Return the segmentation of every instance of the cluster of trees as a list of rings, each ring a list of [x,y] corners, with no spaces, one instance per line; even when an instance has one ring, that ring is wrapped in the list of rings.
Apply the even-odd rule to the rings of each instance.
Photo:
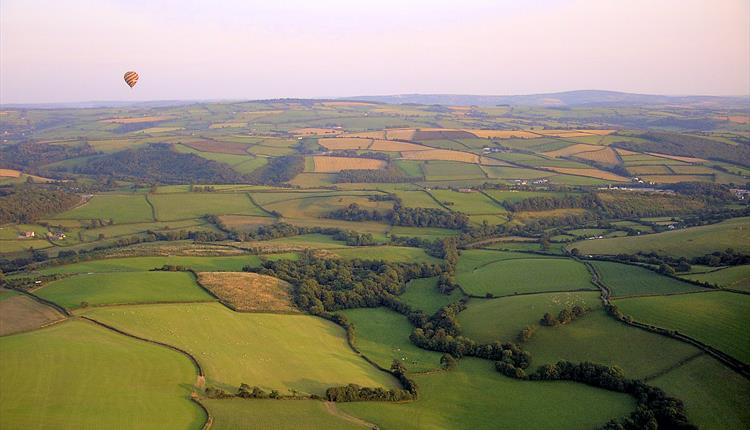
[[[625,262],[647,264],[653,266],[657,266],[660,273],[672,275],[677,272],[689,272],[691,269],[691,265],[701,265],[714,267],[731,266],[750,264],[750,255],[738,252],[731,248],[721,251],[717,251],[707,254],[689,259],[685,257],[674,257],[666,255],[661,255],[655,252],[641,252],[634,254],[619,254],[614,257],[617,260]]]
[[[519,343],[524,343],[528,341],[535,334],[536,330],[536,326],[534,325],[527,325],[520,331],[516,338]]]
[[[407,369],[402,363],[394,359],[390,368],[390,372],[402,383],[403,389],[391,389],[387,390],[380,388],[361,387],[355,384],[349,384],[345,386],[335,387],[331,387],[326,390],[325,396],[328,401],[340,402],[367,401],[405,401],[417,399],[418,393],[418,388],[415,382],[406,376]]]
[[[513,212],[528,211],[539,211],[568,208],[578,208],[591,209],[597,206],[596,197],[592,194],[572,194],[559,197],[555,196],[543,197],[532,197],[516,202],[503,202],[507,209]]]
[[[265,185],[279,185],[292,179],[296,176],[304,171],[305,160],[303,156],[296,155],[285,156],[270,158],[267,164],[257,169],[249,175],[250,182]]]
[[[336,175],[334,182],[339,183],[396,183],[413,182],[422,179],[422,178],[405,175],[397,166],[389,162],[387,166],[383,169],[343,170]]]
[[[391,263],[382,261],[350,260],[336,260],[316,257],[311,251],[302,254],[299,260],[265,261],[260,268],[246,267],[242,270],[246,270],[277,277],[294,285],[293,295],[296,306],[313,314],[320,315],[341,309],[386,306],[402,312],[395,297],[403,292],[406,282],[415,278],[435,276],[441,269],[437,266],[424,263],[419,264]]]
[[[715,267],[722,266],[732,266],[750,264],[750,255],[738,252],[731,248],[729,248],[724,251],[717,251],[703,256],[695,257],[691,260],[691,264],[703,265]]]
[[[249,386],[248,384],[242,383],[237,392],[233,394],[221,388],[208,386],[205,390],[206,397],[213,399],[222,399],[235,397],[249,399],[270,399],[293,398],[302,398],[298,396],[282,396],[279,391],[276,390],[266,391],[257,386]]]
[[[612,420],[603,427],[609,430],[662,429],[696,429],[688,421],[684,405],[680,400],[669,396],[662,390],[637,380],[626,379],[622,370],[616,366],[612,367],[586,362],[576,364],[566,361],[560,362],[539,367],[535,373],[529,375],[528,379],[535,380],[560,380],[573,381],[612,391],[627,393],[636,399],[639,407],[629,416],[618,421]]]
[[[723,144],[697,135],[657,131],[649,131],[633,136],[639,139],[613,143],[613,147],[642,152],[654,152],[672,155],[718,160],[740,165],[750,168],[750,145],[746,144],[731,145]]]
[[[469,220],[468,216],[462,213],[452,212],[434,208],[410,208],[402,206],[398,200],[392,210],[381,212],[374,210],[370,210],[363,208],[356,203],[351,204],[345,208],[339,209],[332,211],[327,214],[328,218],[350,221],[379,221],[384,220],[393,225],[403,226],[426,227],[437,227],[460,230],[468,228],[469,224]]]
[[[105,175],[127,180],[144,180],[149,182],[173,184],[186,183],[233,183],[246,182],[246,178],[236,172],[227,164],[203,158],[191,153],[180,153],[173,150],[170,144],[152,144],[141,148],[129,149],[89,160],[84,165],[75,168],[76,172],[95,175]]]
[[[707,182],[682,182],[667,186],[677,193],[693,198],[712,201],[723,202],[734,200],[734,196],[727,185],[718,184]]]
[[[338,150],[334,151],[330,151],[328,155],[340,157],[359,158],[379,159],[380,160],[389,161],[391,157],[387,153],[379,152],[373,152],[367,151],[363,152],[359,152],[356,150]]]
[[[191,192],[213,192],[216,190],[214,186],[207,186],[209,185],[204,186],[200,186],[191,184],[189,188],[190,193]]]
[[[540,321],[540,325],[551,327],[567,324],[584,315],[589,309],[578,305],[573,305],[575,306],[562,308],[556,317],[548,312],[544,314]]]
[[[73,145],[55,145],[47,143],[28,142],[9,145],[3,145],[0,149],[0,167],[21,170],[29,169],[72,158],[92,155],[96,154],[96,150],[87,143],[83,142]]]
[[[344,241],[347,245],[352,246],[364,246],[373,245],[377,243],[374,239],[372,233],[360,233],[353,231],[345,230],[341,230],[333,235],[333,238],[337,240]]]
[[[63,190],[62,189],[32,184],[23,184],[14,186],[0,188],[0,223],[30,223],[44,217],[70,209],[81,201],[80,196]]]

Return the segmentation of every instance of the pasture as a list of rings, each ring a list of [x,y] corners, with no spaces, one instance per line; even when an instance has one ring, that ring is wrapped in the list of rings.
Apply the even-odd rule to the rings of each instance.
[[[53,219],[66,219],[87,220],[96,219],[107,220],[111,219],[116,223],[124,223],[145,222],[154,221],[151,208],[147,202],[144,194],[100,194],[92,197],[89,201],[82,205],[70,210],[57,215]]]
[[[34,294],[68,309],[74,309],[87,306],[94,306],[133,303],[186,302],[214,300],[211,296],[197,285],[192,274],[185,272],[168,272],[151,271],[147,272],[117,272],[84,274],[67,277],[50,283],[39,289],[34,291]]]
[[[336,173],[345,170],[365,170],[380,169],[385,167],[386,163],[385,161],[377,159],[346,157],[323,156],[313,156],[314,168],[314,172],[319,173]]]
[[[344,330],[330,321],[307,315],[240,313],[234,312],[217,303],[193,304],[142,305],[91,309],[83,314],[133,334],[177,346],[188,351],[196,357],[204,368],[208,384],[234,390],[242,383],[258,386],[266,390],[275,389],[285,393],[292,388],[304,393],[322,394],[327,387],[355,383],[365,386],[393,387],[397,383],[393,377],[376,369],[352,351],[346,343]]]
[[[745,217],[731,219],[714,224],[647,235],[633,236],[578,242],[569,246],[570,249],[578,248],[582,254],[597,254],[612,255],[621,253],[632,254],[639,252],[655,252],[676,257],[692,257],[701,256],[714,251],[722,251],[728,248],[732,248],[736,251],[744,253],[750,253],[750,218]]]
[[[734,266],[712,271],[705,273],[700,273],[681,275],[682,277],[696,281],[705,282],[716,285],[723,288],[728,288],[750,292],[750,265],[743,265],[739,266]]]
[[[592,261],[591,263],[600,275],[603,282],[611,291],[613,297],[620,297],[646,295],[658,295],[688,292],[695,292],[706,291],[706,289],[686,282],[658,274],[648,269],[631,265],[602,261]]]
[[[399,300],[411,306],[416,309],[424,311],[427,315],[431,315],[444,306],[459,300],[462,296],[460,290],[456,289],[450,294],[443,294],[438,291],[437,284],[437,277],[423,278],[415,279],[407,283],[405,291],[399,296]]]
[[[564,360],[575,362],[589,361],[609,365],[616,365],[623,369],[627,377],[644,378],[663,372],[675,364],[700,352],[697,348],[683,342],[664,336],[629,326],[608,315],[598,304],[594,309],[569,324],[553,327],[540,326],[530,339],[522,345],[532,354],[533,360],[532,367]]]
[[[255,430],[298,430],[302,422],[307,429],[346,430],[362,430],[362,426],[338,417],[329,412],[325,402],[320,401],[308,400],[289,401],[248,399],[204,399],[200,401],[208,408],[215,420],[210,430],[238,430],[251,428]]]
[[[206,418],[202,410],[188,399],[191,389],[196,380],[196,369],[190,360],[176,351],[123,336],[85,321],[69,321],[40,330],[0,338],[0,378],[3,382],[3,388],[0,392],[0,427],[23,429],[141,428],[145,422],[152,428],[166,429],[200,429]]]
[[[482,179],[487,177],[478,165],[453,161],[429,161],[422,165],[426,180],[430,181],[451,180],[473,179],[478,178]]]
[[[155,209],[158,221],[178,220],[202,217],[207,214],[222,215],[230,214],[239,215],[264,216],[268,215],[252,202],[247,194],[243,193],[192,193],[174,194],[153,194],[148,196]]]
[[[528,325],[537,326],[539,321],[547,311],[555,316],[564,308],[570,308],[575,305],[579,305],[585,308],[598,308],[599,302],[599,292],[569,292],[565,293],[535,294],[495,299],[471,299],[466,310],[462,311],[459,315],[459,321],[462,327],[462,334],[481,343],[491,343],[495,341],[510,342],[516,342],[516,337],[523,328]],[[541,330],[547,329],[543,326]]]
[[[393,360],[399,360],[410,372],[420,372],[439,369],[441,353],[422,349],[413,344],[409,338],[413,328],[405,316],[386,308],[367,308],[365,309],[349,309],[338,312],[347,317],[349,321],[353,323],[355,328],[354,345],[366,356],[384,368],[389,368]]]
[[[462,271],[458,270],[456,279],[467,294],[482,296],[489,294],[497,297],[528,293],[578,290],[587,289],[591,290],[595,289],[590,280],[590,274],[583,265],[570,259],[556,258],[527,258],[510,260],[496,261],[471,270]]]
[[[496,429],[501,422],[504,428],[525,429],[595,428],[609,421],[626,415],[635,408],[634,402],[625,395],[568,382],[530,382],[511,379],[495,371],[492,362],[469,358],[461,359],[457,370],[413,376],[420,388],[420,399],[409,403],[369,402],[341,403],[337,405],[339,409],[385,428],[396,429]]]
[[[460,192],[448,190],[432,190],[428,192],[438,201],[452,210],[465,213],[470,215],[475,214],[488,214],[507,213],[507,210],[482,193],[478,192]]]
[[[664,390],[670,395],[676,396],[684,401],[688,416],[692,423],[704,429],[738,429],[750,427],[750,410],[746,407],[750,399],[750,382],[738,374],[707,355],[702,355],[650,381],[650,383]]]
[[[746,363],[750,363],[750,333],[746,330],[750,323],[750,295],[719,291],[693,294],[619,299],[614,302],[625,315],[629,315],[636,321],[680,332],[728,354]]]

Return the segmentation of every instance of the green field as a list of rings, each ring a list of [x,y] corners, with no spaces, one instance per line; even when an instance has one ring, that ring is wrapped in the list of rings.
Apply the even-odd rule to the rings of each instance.
[[[707,282],[725,288],[730,288],[750,292],[750,265],[743,265],[730,267],[706,273],[700,273],[683,275],[685,278],[701,282]]]
[[[582,254],[606,254],[610,255],[622,253],[631,254],[639,252],[654,252],[674,256],[697,257],[716,251],[722,251],[728,248],[732,248],[737,252],[750,253],[750,217],[732,219],[715,224],[648,235],[634,236],[595,240],[587,240],[570,245],[569,249],[578,248]]]
[[[66,308],[71,309],[80,307],[83,301],[93,306],[100,305],[132,303],[210,301],[214,298],[197,285],[192,274],[185,272],[152,272],[120,272],[85,274],[68,277],[50,283],[33,293]]]
[[[624,314],[631,316],[634,320],[668,329],[676,330],[724,352],[746,363],[750,363],[750,333],[746,329],[750,324],[750,296],[728,292],[708,292],[702,293],[668,296],[621,299],[614,302]]]
[[[207,214],[221,215],[230,214],[263,216],[268,215],[251,202],[247,194],[243,193],[189,193],[175,194],[153,194],[148,197],[156,209],[156,216],[159,221],[177,220],[202,217]]]
[[[54,219],[70,219],[85,220],[96,219],[107,220],[111,219],[116,223],[123,223],[146,222],[153,221],[153,216],[152,211],[145,198],[145,194],[134,194],[112,195],[101,194],[93,197],[86,203],[69,211],[57,215]]]
[[[535,294],[495,299],[471,299],[466,310],[462,311],[459,315],[459,319],[462,329],[462,334],[481,343],[490,343],[495,341],[516,342],[516,337],[523,328],[528,325],[536,325],[546,312],[556,315],[563,308],[578,305],[594,308],[599,306],[599,292],[572,292],[566,293]]]
[[[393,236],[398,236],[417,237],[425,239],[435,239],[450,236],[455,236],[461,233],[457,230],[433,227],[415,227],[393,226],[389,233]]]
[[[369,308],[367,309],[350,309],[339,312],[348,318],[355,325],[355,337],[354,344],[362,353],[382,367],[389,368],[394,359],[399,360],[410,372],[421,372],[439,368],[441,353],[429,351],[419,348],[412,343],[409,338],[413,328],[405,316],[385,308]]]
[[[361,430],[363,427],[336,417],[327,411],[325,403],[320,401],[304,400],[295,401],[244,399],[224,399],[218,400],[206,399],[201,402],[206,406],[214,418],[214,423],[210,430],[298,430],[303,422],[304,428],[312,430]]]
[[[178,265],[191,268],[197,271],[241,271],[244,265],[260,266],[260,258],[255,255],[233,255],[231,256],[212,256],[208,257],[188,256],[156,256],[113,258],[89,261],[60,266],[52,266],[37,272],[42,274],[63,273],[89,273],[112,272],[135,272],[146,271],[166,265]],[[296,258],[297,254],[289,253],[266,255],[266,257],[287,258]]]
[[[458,273],[472,271],[480,268],[485,265],[502,260],[537,258],[546,258],[542,256],[531,255],[526,253],[498,251],[478,249],[460,250],[460,257],[456,269]]]
[[[612,419],[626,415],[635,408],[634,402],[625,395],[568,382],[534,382],[511,379],[495,371],[492,362],[468,358],[461,360],[458,368],[454,371],[414,376],[420,388],[420,399],[414,402],[399,404],[380,402],[362,402],[337,404],[341,410],[376,424],[385,429],[497,429],[501,422],[504,429],[530,429],[595,428]]]
[[[421,190],[416,191],[397,191],[393,192],[402,200],[403,207],[411,207],[430,208],[443,209],[427,191]]]
[[[218,385],[234,391],[242,383],[259,386],[267,390],[275,389],[287,394],[289,388],[303,392],[322,394],[328,386],[356,383],[365,386],[379,386],[392,387],[396,382],[394,378],[372,366],[353,352],[346,343],[344,330],[335,324],[313,316],[251,313],[236,313],[217,303],[192,304],[140,305],[90,309],[83,314],[133,334],[177,346],[186,350],[195,356],[204,368],[209,385]]]
[[[656,295],[689,292],[706,291],[706,289],[689,283],[665,276],[660,275],[648,269],[631,265],[612,262],[598,261],[592,261],[591,263],[600,275],[605,285],[610,288],[613,297],[620,297],[644,295]]]
[[[533,360],[532,367],[564,360],[575,362],[589,361],[609,365],[617,365],[623,369],[627,377],[644,378],[668,369],[676,363],[699,352],[697,348],[683,342],[664,336],[629,326],[606,314],[598,305],[595,309],[570,324],[554,327],[539,327],[531,339],[524,344],[524,348],[532,354]]]
[[[562,291],[585,289],[595,289],[590,280],[590,275],[584,265],[573,260],[560,258],[527,258],[523,259],[505,260],[489,263],[472,270],[458,270],[456,280],[468,294],[479,295],[491,294],[495,296],[504,296],[524,293]]]
[[[405,292],[399,296],[400,300],[416,309],[424,311],[426,314],[431,315],[444,306],[460,299],[462,295],[459,289],[455,289],[450,295],[440,293],[437,288],[437,277],[425,278],[415,279],[407,283]]]
[[[688,416],[692,423],[703,429],[740,429],[750,427],[750,410],[746,407],[750,401],[750,381],[724,366],[714,359],[705,354],[663,375],[650,381],[650,383],[663,389],[670,395],[676,396],[684,401]]]
[[[473,179],[475,178],[480,179],[487,177],[478,165],[452,161],[438,161],[432,160],[424,163],[422,167],[425,173],[426,180],[431,181],[450,180]]]
[[[439,263],[441,260],[429,255],[421,248],[415,248],[385,245],[383,246],[367,246],[340,248],[332,249],[331,252],[340,257],[346,259],[381,260],[395,262],[403,262],[418,263],[422,262],[429,263]]]
[[[448,190],[431,190],[430,193],[440,202],[454,211],[462,212],[468,214],[488,214],[507,213],[506,209],[496,203],[491,199],[483,194],[478,192],[471,192],[467,193]]]
[[[196,369],[188,358],[170,349],[129,338],[84,321],[69,321],[36,331],[0,338],[0,378],[2,385],[0,392],[0,427],[7,429],[26,429],[143,428],[146,422],[148,428],[171,429],[200,429],[206,418],[202,410],[188,400],[191,389],[196,380]]]

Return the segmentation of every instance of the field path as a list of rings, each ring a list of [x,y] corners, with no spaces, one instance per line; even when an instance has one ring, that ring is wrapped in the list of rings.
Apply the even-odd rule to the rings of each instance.
[[[326,412],[332,415],[357,425],[371,429],[380,429],[377,425],[348,414],[338,409],[335,403],[336,402],[324,401]]]

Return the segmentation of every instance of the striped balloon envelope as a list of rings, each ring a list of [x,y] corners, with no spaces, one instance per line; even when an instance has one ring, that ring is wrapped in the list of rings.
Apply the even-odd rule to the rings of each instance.
[[[129,71],[124,74],[124,79],[125,81],[131,88],[135,86],[138,80],[139,76],[135,71]]]

